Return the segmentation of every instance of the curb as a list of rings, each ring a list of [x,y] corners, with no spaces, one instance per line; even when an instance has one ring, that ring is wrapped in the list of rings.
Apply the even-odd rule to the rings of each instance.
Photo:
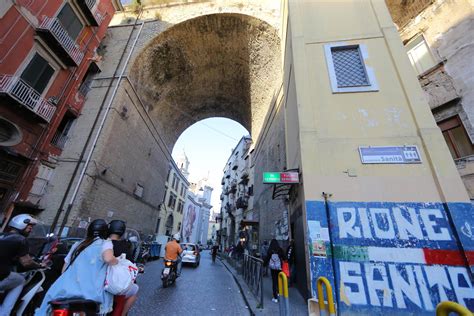
[[[247,307],[251,316],[255,316],[256,315],[254,311],[250,305],[243,289],[238,279],[234,274],[232,270],[229,268],[223,259],[219,257],[219,259],[224,266],[231,274],[234,280],[239,288],[240,292]]]

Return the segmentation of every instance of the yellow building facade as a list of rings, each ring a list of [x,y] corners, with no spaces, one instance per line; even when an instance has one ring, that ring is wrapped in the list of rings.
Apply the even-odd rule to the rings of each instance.
[[[288,1],[284,6],[283,40],[284,72],[287,164],[289,169],[298,168],[301,173],[301,183],[290,196],[290,212],[301,210],[303,232],[292,237],[306,243],[305,253],[307,289],[315,297],[317,277],[325,276],[332,282],[340,314],[432,315],[437,304],[443,300],[456,301],[474,311],[474,291],[472,275],[474,264],[474,222],[471,203],[441,133],[434,120],[385,3],[380,0]]]

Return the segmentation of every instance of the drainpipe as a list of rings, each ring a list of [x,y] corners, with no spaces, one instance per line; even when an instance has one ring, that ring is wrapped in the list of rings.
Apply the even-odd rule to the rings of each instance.
[[[66,213],[63,219],[58,235],[60,236],[64,227],[66,223],[81,184],[95,148],[101,132],[103,128],[112,104],[115,98],[117,92],[120,85],[121,80],[124,74],[131,56],[133,52],[143,27],[145,22],[142,22],[141,26],[135,39],[133,43],[122,70],[117,81],[111,97],[107,106],[101,122],[98,129],[95,137],[93,141],[85,162],[82,168],[79,178],[75,187],[67,208]]]
[[[95,127],[99,120],[100,114],[110,91],[111,85],[110,85],[107,90],[97,115],[93,123],[92,127],[77,163],[74,170],[62,199],[61,202],[51,226],[50,232],[53,232],[57,225],[61,214],[64,211],[63,208],[69,195],[72,186],[84,157],[90,141],[92,137]],[[136,25],[141,14],[141,11],[135,21],[134,25],[121,56],[120,55],[119,61],[116,68],[114,72],[114,78],[116,74],[122,61]],[[66,225],[67,218],[70,212],[70,208],[65,215],[66,220],[63,220],[61,227],[61,233],[65,223]],[[124,69],[128,62],[124,65]],[[136,45],[133,45],[132,52],[134,47]]]

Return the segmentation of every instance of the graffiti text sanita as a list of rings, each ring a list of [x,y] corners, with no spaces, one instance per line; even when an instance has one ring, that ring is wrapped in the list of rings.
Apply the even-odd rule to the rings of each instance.
[[[467,271],[464,267],[459,267],[436,265],[404,264],[398,263],[368,263],[339,261],[338,265],[342,287],[340,301],[348,306],[353,305],[368,305],[376,307],[389,307],[412,310],[418,308],[430,311],[435,309],[438,302],[447,300],[460,302],[464,305],[474,307],[474,288]]]

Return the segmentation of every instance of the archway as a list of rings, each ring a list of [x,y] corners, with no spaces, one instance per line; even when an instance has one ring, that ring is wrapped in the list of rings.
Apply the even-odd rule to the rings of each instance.
[[[162,132],[162,136],[170,152],[180,134],[193,123],[206,118],[218,116],[232,119],[240,123],[257,138],[275,90],[280,81],[281,74],[280,53],[280,41],[277,31],[270,25],[256,18],[240,14],[213,14],[195,18],[173,26],[153,39],[149,43],[137,56],[130,71],[130,78],[143,102],[149,109],[149,113]]]

